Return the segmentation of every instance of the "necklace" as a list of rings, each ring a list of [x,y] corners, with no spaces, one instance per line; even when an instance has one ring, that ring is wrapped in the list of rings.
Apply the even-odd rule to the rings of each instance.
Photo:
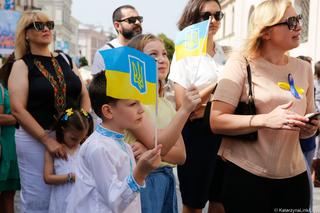
[[[63,73],[61,68],[57,61],[53,56],[51,53],[51,61],[55,71],[56,77],[56,78],[47,70],[41,62],[41,61],[36,58],[34,59],[34,63],[43,75],[50,83],[53,88],[54,94],[55,104],[55,108],[58,113],[62,113],[65,110],[66,106],[66,84],[65,82]]]

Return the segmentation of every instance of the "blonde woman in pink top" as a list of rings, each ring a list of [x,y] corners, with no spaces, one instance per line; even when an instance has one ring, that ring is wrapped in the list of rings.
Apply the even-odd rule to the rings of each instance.
[[[250,31],[247,41],[241,54],[234,54],[228,61],[217,88],[211,110],[211,127],[213,132],[226,135],[237,135],[258,131],[258,139],[254,141],[245,141],[235,137],[224,137],[218,154],[226,161],[225,171],[222,187],[222,198],[226,212],[252,212],[267,213],[285,210],[293,211],[297,209],[308,212],[310,193],[305,163],[299,143],[299,138],[307,138],[315,134],[319,124],[318,120],[309,121],[304,115],[315,111],[314,102],[313,78],[310,65],[306,62],[289,56],[285,53],[299,46],[302,26],[302,17],[298,15],[290,0],[274,0],[272,1],[264,1],[257,6],[250,19]],[[257,115],[235,115],[234,112],[239,102],[248,100],[248,86],[245,56],[248,60],[251,68],[253,93]]]

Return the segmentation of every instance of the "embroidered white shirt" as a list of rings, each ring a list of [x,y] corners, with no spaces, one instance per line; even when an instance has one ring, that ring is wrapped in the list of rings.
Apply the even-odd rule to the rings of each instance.
[[[81,146],[78,157],[78,167],[76,171],[76,182],[67,200],[68,204],[67,209],[67,213],[140,213],[141,209],[140,194],[139,195],[140,186],[136,184],[131,174],[132,170],[135,165],[134,157],[130,146],[123,142],[123,135],[118,133],[113,132],[98,125],[95,131]],[[118,139],[121,139],[120,144]]]

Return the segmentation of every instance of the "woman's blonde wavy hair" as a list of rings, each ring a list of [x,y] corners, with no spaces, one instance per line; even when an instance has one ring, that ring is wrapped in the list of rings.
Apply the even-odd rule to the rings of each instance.
[[[268,27],[280,22],[285,12],[288,7],[292,6],[291,0],[266,0],[259,4],[255,9],[252,14],[250,18],[249,27],[249,34],[243,48],[243,53],[246,57],[251,58],[255,58],[260,56],[261,50],[263,47],[263,41],[262,36],[264,35],[265,31]]]
[[[20,59],[29,52],[30,52],[30,49],[28,41],[26,39],[26,27],[35,21],[41,21],[45,22],[50,20],[48,16],[44,13],[39,11],[27,11],[22,14],[22,15],[19,20],[16,31],[15,56],[16,59]]]

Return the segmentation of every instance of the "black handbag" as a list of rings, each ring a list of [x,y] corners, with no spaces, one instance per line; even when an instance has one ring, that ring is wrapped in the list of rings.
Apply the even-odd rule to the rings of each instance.
[[[248,102],[239,102],[238,105],[235,110],[234,114],[241,115],[256,115],[256,109],[253,97],[252,90],[252,82],[251,69],[248,61],[245,57],[246,63],[247,75],[247,79],[249,87]],[[235,137],[238,139],[248,141],[256,141],[258,138],[258,131],[256,131],[251,133],[238,135],[231,136],[231,137]]]

